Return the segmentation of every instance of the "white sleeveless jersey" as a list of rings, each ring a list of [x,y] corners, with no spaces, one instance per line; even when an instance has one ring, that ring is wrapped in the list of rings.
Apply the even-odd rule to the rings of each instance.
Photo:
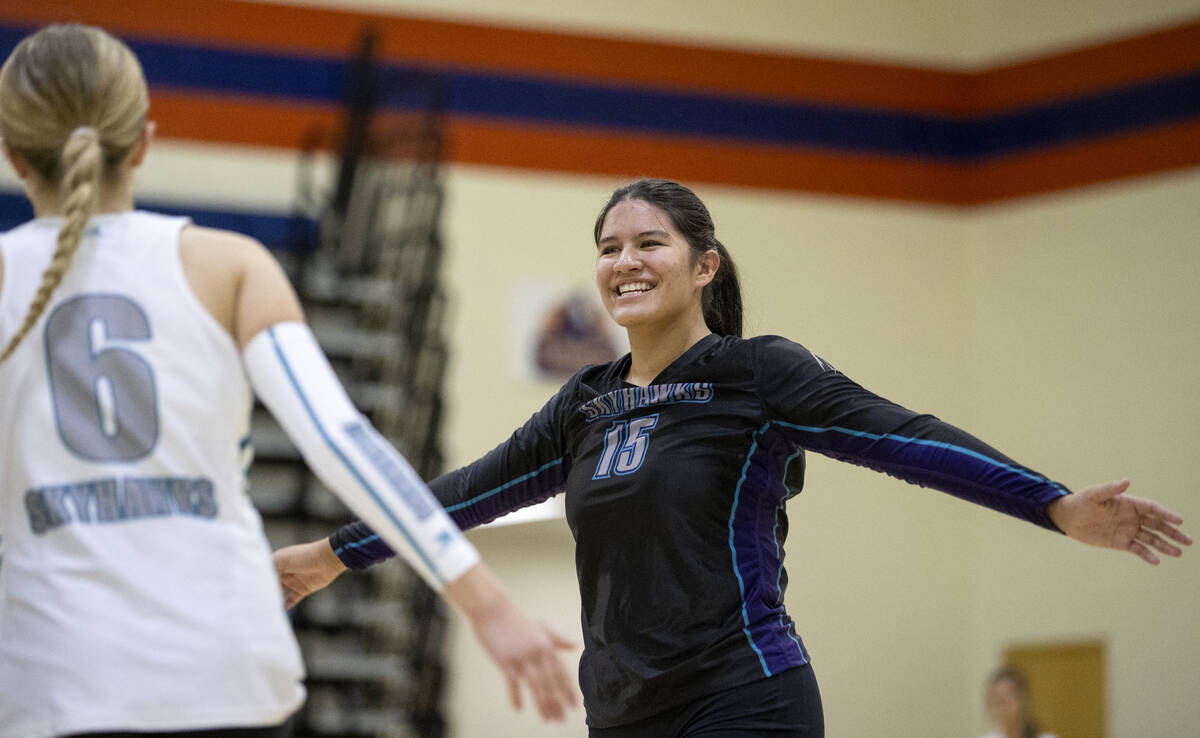
[[[0,736],[30,738],[90,731],[132,730],[157,731],[274,724],[284,720],[303,703],[302,664],[285,612],[260,519],[244,491],[251,395],[234,341],[201,305],[186,282],[179,256],[179,231],[188,221],[140,211],[94,217],[60,287],[34,328],[0,370],[0,545]],[[51,258],[61,219],[43,217],[0,236],[4,280],[0,292],[0,341],[15,334]]]

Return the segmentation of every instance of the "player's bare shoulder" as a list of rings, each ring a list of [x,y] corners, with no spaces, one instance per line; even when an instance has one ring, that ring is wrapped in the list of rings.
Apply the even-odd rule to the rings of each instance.
[[[246,263],[267,255],[265,247],[257,240],[243,234],[232,231],[188,224],[181,232],[180,237],[181,258],[185,261],[185,269],[190,264],[232,267],[241,266],[243,269]]]
[[[183,228],[179,238],[180,261],[189,286],[206,310],[227,330],[233,333],[238,293],[247,273],[252,269],[256,261],[270,257],[265,248],[255,239],[232,231],[190,225]]]

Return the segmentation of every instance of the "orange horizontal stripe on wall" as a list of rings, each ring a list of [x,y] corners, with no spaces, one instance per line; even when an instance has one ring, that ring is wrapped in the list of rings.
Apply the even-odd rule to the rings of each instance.
[[[386,58],[438,65],[561,76],[715,91],[754,96],[810,100],[946,114],[963,113],[965,74],[907,66],[620,39],[595,35],[550,32],[425,18],[407,15],[382,15],[301,6],[220,0],[36,0],[0,9],[0,21],[38,24],[73,20],[103,26],[116,33],[198,41],[246,47],[284,49],[346,56],[356,47],[360,31],[369,27],[379,32],[380,54]]]
[[[971,169],[961,201],[967,204],[981,204],[1032,195],[1059,191],[1131,177],[1200,166],[1200,121],[1187,121],[1145,130],[1041,151],[1035,153],[1005,157],[995,161],[975,164]]]
[[[380,53],[385,57],[428,64],[714,91],[725,93],[963,116],[1049,101],[1176,74],[1200,67],[1200,20],[1145,34],[973,73],[802,55],[786,55],[437,20],[413,16],[370,14],[322,8],[224,0],[33,0],[0,7],[0,21],[30,24],[71,20],[99,24],[121,33],[332,55],[349,54],[363,28],[371,26],[380,32]]]
[[[309,135],[318,130],[329,132],[324,138],[328,139],[339,129],[344,113],[336,107],[296,104],[290,101],[273,103],[260,100],[210,96],[198,96],[193,92],[181,92],[155,87],[151,92],[149,117],[157,123],[157,136],[166,139],[185,139],[224,144],[234,144],[299,149]]]
[[[458,162],[529,169],[609,175],[624,178],[652,176],[688,181],[932,203],[955,204],[964,190],[961,181],[965,169],[960,165],[776,147],[718,143],[708,139],[689,141],[674,137],[516,126],[497,121],[454,119],[448,121],[451,160]]]

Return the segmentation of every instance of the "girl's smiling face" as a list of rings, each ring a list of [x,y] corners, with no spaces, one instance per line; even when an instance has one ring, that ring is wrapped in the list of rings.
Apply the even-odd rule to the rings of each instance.
[[[598,242],[596,279],[605,308],[618,324],[627,328],[650,325],[668,325],[692,311],[700,311],[701,290],[714,276],[719,258],[713,250],[697,256],[691,246],[674,226],[666,212],[644,200],[628,199],[614,205],[605,217]]]

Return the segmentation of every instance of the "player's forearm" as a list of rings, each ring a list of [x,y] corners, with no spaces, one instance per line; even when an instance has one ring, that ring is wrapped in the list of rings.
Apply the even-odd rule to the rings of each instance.
[[[431,481],[430,490],[458,527],[465,530],[487,523],[510,512],[542,501],[562,491],[569,465],[564,455],[549,459],[544,458],[551,451],[543,450],[542,445],[527,442],[528,425],[502,444],[475,462]],[[361,520],[338,528],[329,538],[332,548],[348,568],[363,569],[394,556],[395,552],[371,527]]]
[[[483,563],[479,563],[468,570],[457,579],[446,586],[442,594],[446,601],[470,620],[475,621],[486,619],[502,608],[511,607],[511,601],[497,578]]]
[[[439,590],[479,561],[478,551],[466,540],[404,458],[355,410],[307,327],[293,322],[271,327],[247,344],[243,355],[247,373],[256,392],[296,444],[310,467],[354,512],[362,516],[394,552],[398,550],[432,587]]]

